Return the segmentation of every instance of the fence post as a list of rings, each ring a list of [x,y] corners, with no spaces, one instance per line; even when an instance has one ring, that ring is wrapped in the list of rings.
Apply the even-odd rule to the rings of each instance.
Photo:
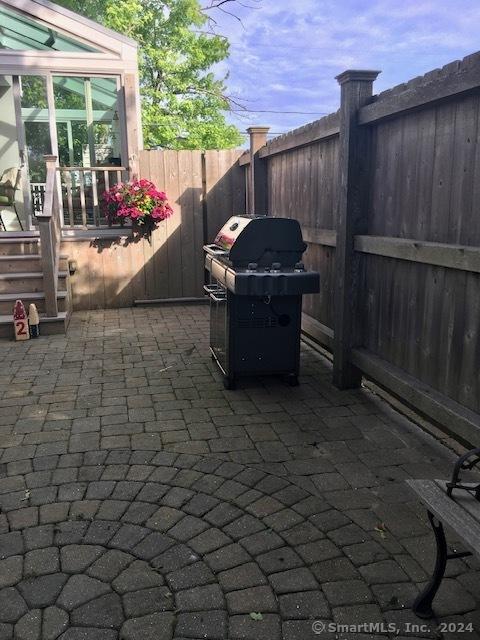
[[[267,133],[271,127],[259,126],[252,126],[247,129],[250,139],[250,164],[247,173],[248,177],[247,192],[247,200],[248,214],[266,215],[268,211],[268,207],[267,196],[268,192],[267,177],[267,161],[260,158],[258,154],[259,149],[265,145],[267,141]]]
[[[357,125],[358,110],[371,101],[374,81],[380,72],[364,70],[348,70],[335,77],[341,87],[340,128],[340,168],[339,175],[340,187],[337,218],[338,222],[335,264],[334,362],[333,369],[333,382],[338,388],[343,389],[358,387],[361,382],[361,372],[350,362],[350,351],[359,338],[362,320],[359,316],[358,300],[360,295],[360,268],[359,257],[354,254],[354,235],[368,233],[368,211],[369,155],[370,132],[368,128]]]

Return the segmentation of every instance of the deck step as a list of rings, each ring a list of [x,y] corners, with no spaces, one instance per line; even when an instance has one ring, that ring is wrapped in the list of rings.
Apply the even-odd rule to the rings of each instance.
[[[64,312],[59,312],[58,316],[54,318],[45,316],[45,314],[40,314],[40,335],[50,335],[65,334],[70,317],[68,312],[62,311]],[[12,315],[0,315],[0,338],[14,339],[13,322]]]
[[[13,255],[0,255],[0,274],[38,271],[41,267],[41,257],[39,254],[35,255],[11,254]]]
[[[16,237],[10,238],[0,237],[0,255],[37,255],[39,252],[39,237]]]
[[[41,270],[41,254],[11,254],[9,255],[0,255],[0,273],[19,272],[31,272]],[[59,256],[59,262],[60,270],[64,271],[68,270],[68,255],[64,254]]]
[[[42,271],[37,271],[34,272],[0,273],[0,293],[11,293],[13,294],[20,289],[23,292],[39,292],[43,290],[44,282]],[[67,285],[66,281],[69,273],[65,271],[60,271],[58,275],[58,287],[61,289],[66,289]]]
[[[5,293],[0,293],[0,315],[12,315],[14,302],[18,299],[22,300],[26,308],[28,309],[28,305],[32,302],[36,304],[39,313],[45,313],[45,296],[43,291],[33,292],[25,291],[27,292]],[[63,312],[67,310],[67,291],[63,290],[57,291],[58,309]]]

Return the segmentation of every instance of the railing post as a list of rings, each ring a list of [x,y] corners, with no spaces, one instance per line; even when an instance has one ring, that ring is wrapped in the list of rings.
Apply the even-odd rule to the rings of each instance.
[[[259,149],[265,145],[267,140],[267,133],[271,127],[259,126],[254,126],[247,129],[250,139],[250,163],[248,172],[249,178],[247,186],[247,202],[248,214],[266,215],[268,211],[268,195],[267,172],[267,161],[260,158],[258,154]]]
[[[57,155],[45,154],[43,158],[46,164],[46,172],[48,176],[49,169],[50,170],[56,170],[57,162]]]
[[[340,187],[337,218],[337,238],[335,258],[335,291],[333,383],[340,389],[359,387],[361,380],[361,372],[350,362],[350,351],[360,339],[362,323],[359,306],[361,281],[359,257],[354,254],[354,235],[368,233],[368,215],[369,157],[370,135],[368,128],[359,126],[357,122],[358,110],[371,101],[374,81],[380,72],[376,71],[348,70],[336,77],[341,87],[340,126],[340,156],[339,177]]]
[[[58,317],[57,289],[57,232],[59,232],[59,220],[57,219],[59,212],[55,210],[58,201],[56,167],[56,156],[47,154],[44,158],[46,162],[46,186],[43,211],[36,216],[39,230],[40,238],[41,260],[44,286],[45,306],[45,312],[48,317]]]
[[[138,77],[134,74],[130,73],[126,73],[124,77],[124,107],[128,153],[128,165],[129,175],[127,179],[137,179],[139,171],[139,149],[142,148],[142,132],[140,114],[138,86]]]

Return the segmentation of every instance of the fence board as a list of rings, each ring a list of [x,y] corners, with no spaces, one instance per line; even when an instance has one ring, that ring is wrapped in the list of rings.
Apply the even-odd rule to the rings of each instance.
[[[140,261],[140,268],[143,268],[144,275],[145,299],[153,298],[157,297],[157,273],[155,257],[157,253],[156,239],[157,231],[155,231],[149,241],[138,243],[138,248],[143,250],[139,252],[138,258]],[[155,169],[156,159],[154,155],[148,158],[149,176]],[[164,226],[165,222],[160,225]]]
[[[145,272],[144,278],[147,283],[148,278],[153,279],[155,287],[153,292],[145,288],[144,296],[138,296],[134,299],[147,299],[150,297],[161,299],[168,297],[168,270],[167,223],[163,220],[152,235],[152,248],[151,262]],[[170,197],[166,184],[165,164],[163,154],[158,151],[150,151],[149,153],[140,153],[140,170],[142,176],[148,176],[151,181],[161,190],[165,190],[168,196]],[[150,249],[144,247],[144,258],[145,256],[145,249]]]
[[[208,241],[212,242],[217,232],[229,217],[236,213],[245,213],[246,209],[244,171],[237,162],[243,152],[239,150],[226,150],[222,151],[210,150],[205,152],[206,176],[207,237]]]

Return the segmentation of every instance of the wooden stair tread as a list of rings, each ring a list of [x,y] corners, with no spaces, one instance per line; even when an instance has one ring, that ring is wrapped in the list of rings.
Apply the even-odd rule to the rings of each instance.
[[[0,294],[0,302],[14,301],[18,299],[34,300],[36,299],[43,300],[45,296],[43,291],[38,292],[21,292],[4,294]],[[57,293],[57,298],[67,298],[67,291],[62,291],[60,289]]]
[[[49,317],[44,314],[39,313],[40,322],[46,322],[65,321],[68,316],[68,311],[60,311],[56,317]],[[13,323],[13,319],[11,314],[9,315],[0,315],[0,325],[11,324]]]
[[[0,244],[5,244],[26,243],[32,243],[39,244],[39,236],[15,236],[10,238],[0,237]]]
[[[43,271],[37,272],[20,272],[4,273],[0,273],[0,280],[17,279],[30,279],[43,277]],[[66,277],[69,273],[66,271],[59,271],[58,274],[59,277]]]
[[[26,253],[14,253],[4,256],[0,256],[0,262],[4,259],[6,263],[12,260],[41,260],[42,256],[38,253],[24,254]]]

